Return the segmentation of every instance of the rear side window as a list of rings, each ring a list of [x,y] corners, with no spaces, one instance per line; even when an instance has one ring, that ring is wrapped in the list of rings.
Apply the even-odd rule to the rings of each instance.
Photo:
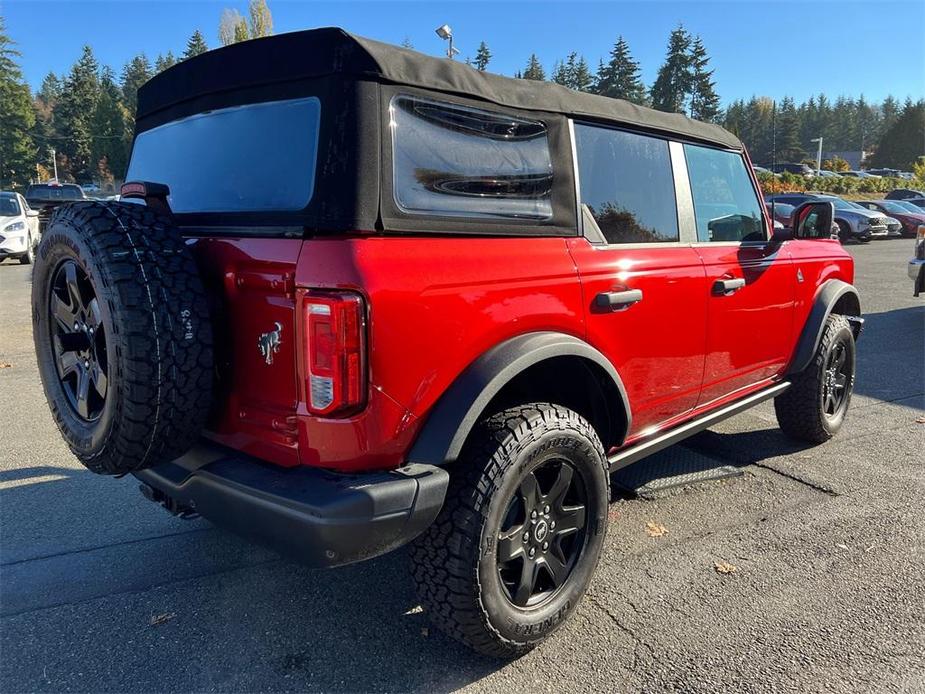
[[[668,145],[666,140],[628,132],[576,123],[575,130],[581,204],[587,207],[609,244],[629,243],[677,242],[679,238],[677,211],[674,185]]]
[[[311,199],[314,186],[320,116],[320,101],[312,98],[254,104],[216,110],[181,119],[143,132],[136,138],[126,180],[148,181],[167,184],[170,188],[169,205],[177,213],[206,212],[296,211],[305,208]]]
[[[33,185],[28,188],[25,197],[36,200],[54,201],[61,200],[79,200],[86,199],[80,187],[75,185]]]
[[[698,242],[724,242],[761,241],[765,239],[760,203],[741,154],[707,147],[684,144],[695,214]]]
[[[393,190],[396,205],[405,213],[490,218],[544,220],[552,218],[552,193],[553,171],[546,125],[506,114],[402,95],[392,98],[390,105],[390,124],[393,153]]]

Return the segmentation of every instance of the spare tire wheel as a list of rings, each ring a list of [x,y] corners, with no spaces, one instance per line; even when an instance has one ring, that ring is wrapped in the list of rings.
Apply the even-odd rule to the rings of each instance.
[[[212,379],[212,331],[205,293],[189,248],[169,218],[139,204],[79,202],[57,208],[43,236],[35,264],[32,292],[33,330],[38,366],[47,400],[63,437],[82,464],[99,474],[121,475],[169,461],[186,452],[197,439],[205,423],[211,401]]]

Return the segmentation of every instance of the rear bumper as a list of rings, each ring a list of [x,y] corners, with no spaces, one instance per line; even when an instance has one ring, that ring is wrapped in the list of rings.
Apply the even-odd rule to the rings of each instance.
[[[449,478],[445,469],[414,463],[393,471],[348,475],[308,467],[280,468],[205,441],[175,461],[134,474],[142,483],[145,495],[175,511],[193,511],[242,536],[269,547],[312,567],[331,567],[375,557],[403,545],[424,531],[435,519],[443,503]]]

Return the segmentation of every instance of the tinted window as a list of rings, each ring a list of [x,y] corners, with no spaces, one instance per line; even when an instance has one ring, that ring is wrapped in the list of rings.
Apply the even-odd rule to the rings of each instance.
[[[667,141],[633,133],[580,124],[575,125],[581,204],[586,205],[608,243],[663,242],[678,241],[679,236],[674,184]]]
[[[396,96],[390,104],[390,123],[393,141],[393,182],[395,203],[405,212],[444,215],[504,218],[547,219],[552,216],[551,192],[553,172],[546,127],[541,123],[503,114],[405,96]]]
[[[310,201],[313,189],[321,104],[315,97],[221,109],[178,120],[141,133],[136,139],[126,179],[164,183],[170,187],[169,204],[174,212],[292,211],[303,209]]]
[[[698,240],[705,242],[734,242],[746,240],[765,240],[760,204],[743,159],[739,153],[686,144],[684,146],[694,206]]]

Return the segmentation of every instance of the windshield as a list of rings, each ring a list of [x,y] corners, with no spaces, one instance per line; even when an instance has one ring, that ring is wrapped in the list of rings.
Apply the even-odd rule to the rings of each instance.
[[[46,201],[67,200],[81,200],[86,198],[79,186],[73,185],[32,185],[27,189],[26,198],[30,200],[42,200]]]
[[[270,102],[221,109],[185,118],[142,132],[136,138],[126,180],[162,183],[170,187],[169,205],[175,213],[207,212],[297,211],[307,207],[313,193],[321,104],[316,97],[294,100]]]
[[[890,201],[881,201],[878,203],[887,213],[895,213],[902,214],[908,212],[909,210],[897,203]]]
[[[8,217],[11,216],[18,216],[20,213],[19,203],[15,197],[0,197],[0,216]]]
[[[922,213],[922,208],[918,207],[912,203],[905,201],[893,201],[892,205],[893,204],[897,206],[902,210],[906,212],[918,213]]]
[[[859,208],[866,209],[858,205],[833,196],[820,196],[816,199],[823,201],[832,202],[836,210],[855,210]]]

